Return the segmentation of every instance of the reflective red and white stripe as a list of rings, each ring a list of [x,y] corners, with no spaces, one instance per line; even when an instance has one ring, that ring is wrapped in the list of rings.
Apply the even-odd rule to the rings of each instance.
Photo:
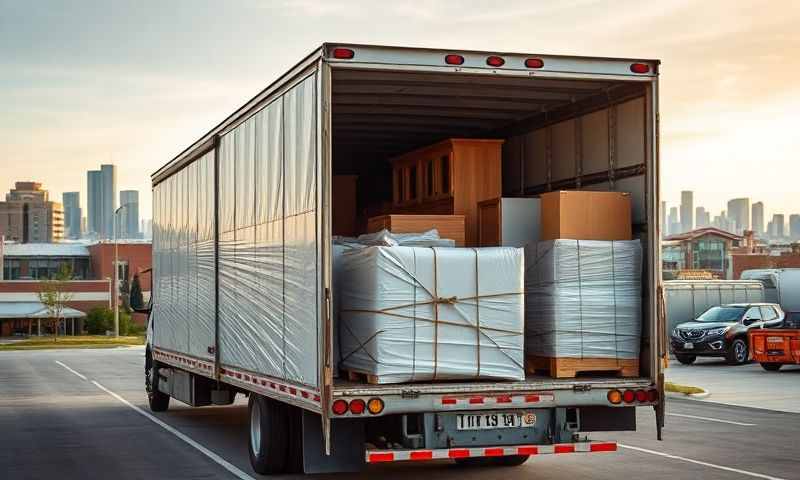
[[[464,396],[443,396],[441,399],[441,404],[443,408],[462,409],[474,408],[482,406],[494,406],[501,407],[534,405],[545,402],[552,402],[556,399],[553,393],[548,392],[546,393],[524,394],[489,396],[484,395]]]
[[[464,448],[421,450],[367,450],[366,455],[366,463],[376,463],[406,461],[422,461],[426,460],[508,456],[523,455],[528,456],[548,454],[612,452],[617,451],[617,444],[613,442],[581,442],[575,443],[548,445],[532,445]]]
[[[262,393],[287,397],[319,407],[320,403],[320,396],[319,392],[291,384],[282,382],[272,378],[227,367],[220,367],[220,373],[222,380]],[[213,363],[198,358],[159,349],[152,349],[153,357],[157,360],[190,371],[198,372],[207,377],[213,377],[214,371]]]

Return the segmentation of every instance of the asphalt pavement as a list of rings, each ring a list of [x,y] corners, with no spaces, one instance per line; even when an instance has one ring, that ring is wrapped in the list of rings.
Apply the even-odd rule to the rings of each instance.
[[[174,401],[167,413],[151,414],[147,408],[143,387],[143,348],[103,350],[0,351],[0,479],[97,479],[172,478],[176,479],[259,478],[250,468],[247,451],[247,409],[243,401],[228,407],[191,408]],[[320,476],[316,478],[365,478],[405,479],[410,475],[463,480],[501,478],[541,480],[571,478],[613,479],[628,478],[667,479],[800,479],[800,460],[795,440],[800,438],[800,414],[685,400],[669,400],[664,442],[656,441],[654,414],[651,409],[639,408],[637,432],[594,434],[593,439],[618,441],[621,449],[615,453],[554,455],[535,457],[519,468],[460,468],[446,461],[371,466],[359,475]]]

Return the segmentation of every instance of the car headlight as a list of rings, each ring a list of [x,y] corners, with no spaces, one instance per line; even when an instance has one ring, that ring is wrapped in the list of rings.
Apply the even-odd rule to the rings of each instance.
[[[707,336],[720,336],[725,334],[730,328],[731,327],[720,327],[722,328],[718,328],[707,331]]]

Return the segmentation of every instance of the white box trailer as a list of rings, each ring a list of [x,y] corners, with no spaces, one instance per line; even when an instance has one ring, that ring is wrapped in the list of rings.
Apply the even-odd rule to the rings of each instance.
[[[679,323],[692,321],[711,307],[734,303],[758,303],[765,302],[765,288],[761,282],[753,280],[672,280],[664,281],[665,303],[666,307],[667,331],[671,332]]]
[[[760,269],[746,270],[742,272],[741,277],[743,279],[758,281],[763,284],[765,292],[765,301],[779,304],[784,311],[789,312],[796,312],[800,311],[800,269],[794,268],[786,268],[784,269]]]
[[[655,407],[659,437],[663,418],[664,323],[658,314],[661,271],[658,223],[658,60],[623,59],[334,44],[324,44],[152,175],[154,215],[154,281],[145,368],[150,405],[155,410],[166,410],[170,396],[193,406],[231,403],[240,392],[250,397],[250,455],[254,469],[260,473],[350,471],[375,462],[445,458],[476,464],[519,464],[533,454],[615,450],[614,443],[585,440],[589,431],[635,430],[635,407]],[[633,201],[633,232],[643,246],[641,372],[639,377],[587,376],[559,380],[534,373],[519,381],[475,381],[372,384],[335,377],[331,213],[338,205],[332,175],[358,174],[361,207],[391,200],[390,158],[445,138],[503,138],[502,195],[528,198],[557,188],[628,191]]]

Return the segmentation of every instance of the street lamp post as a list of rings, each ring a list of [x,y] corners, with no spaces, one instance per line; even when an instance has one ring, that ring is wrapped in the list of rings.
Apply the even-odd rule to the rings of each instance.
[[[118,226],[117,217],[120,211],[129,204],[124,204],[116,209],[113,216],[113,235],[114,247],[113,284],[114,324],[114,336],[119,338],[119,278],[118,271],[119,267],[118,254],[118,245],[117,230]]]

